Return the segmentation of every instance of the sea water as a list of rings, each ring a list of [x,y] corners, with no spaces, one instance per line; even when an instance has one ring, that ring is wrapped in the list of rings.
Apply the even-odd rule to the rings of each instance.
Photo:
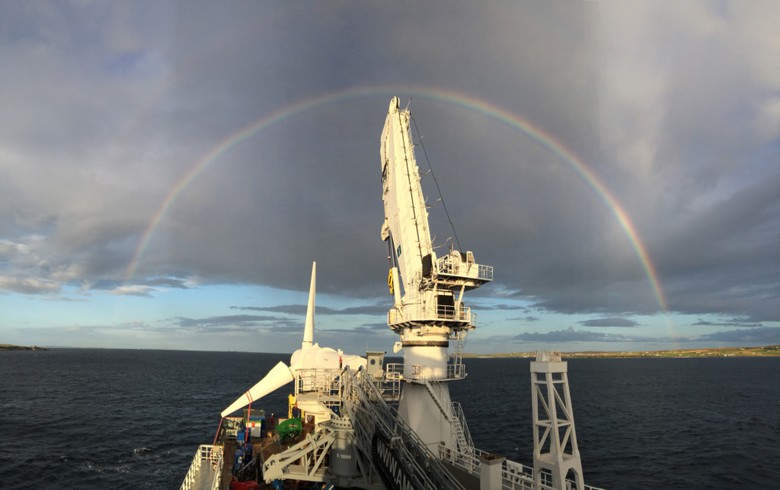
[[[178,489],[198,445],[212,442],[221,411],[281,360],[289,362],[289,355],[136,350],[54,349],[47,351],[0,351],[0,488]],[[569,376],[577,434],[586,483],[613,489],[718,489],[775,488],[780,478],[780,358],[717,358],[709,359],[570,359]],[[529,359],[475,359],[467,361],[468,379],[451,384],[452,399],[461,402],[475,446],[532,465],[532,440]],[[286,388],[263,399],[260,404],[267,412],[286,412]]]

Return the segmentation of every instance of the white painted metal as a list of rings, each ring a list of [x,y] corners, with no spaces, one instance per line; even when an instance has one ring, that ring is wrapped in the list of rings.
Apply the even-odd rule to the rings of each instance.
[[[303,340],[300,348],[291,355],[290,368],[294,374],[297,370],[306,369],[340,369],[345,366],[349,366],[355,370],[365,366],[366,362],[364,358],[354,355],[346,355],[342,351],[327,347],[321,347],[314,341],[315,321],[316,273],[316,262],[313,262]]]
[[[389,282],[394,300],[393,306],[388,313],[388,326],[400,336],[404,354],[403,378],[405,382],[398,409],[399,415],[431,449],[442,442],[453,449],[456,445],[454,421],[447,382],[466,377],[458,355],[454,368],[450,361],[449,348],[451,339],[463,342],[467,331],[475,327],[471,310],[463,305],[463,293],[493,279],[492,267],[475,264],[473,253],[453,250],[438,259],[432,244],[424,199],[410,131],[410,110],[399,108],[399,99],[395,96],[390,103],[381,138],[380,153],[385,218],[381,230],[381,238],[388,242],[390,263]]]
[[[419,182],[420,178],[413,150],[413,144],[409,130],[410,114],[409,110],[399,110],[399,99],[395,97],[391,100],[381,138],[380,151],[385,219],[381,232],[383,241],[390,239],[393,247],[392,252],[397,259],[401,279],[394,287],[401,287],[404,299],[415,296],[416,286],[421,280],[421,262],[423,257],[433,252],[424,198]]]
[[[566,481],[563,486],[554,487],[551,478],[545,477],[535,484],[533,469],[516,462],[504,459],[473,447],[470,443],[451,449],[442,443],[431,452],[429,446],[423,443],[402,419],[398,419],[392,408],[384,402],[382,395],[370,378],[361,372],[356,372],[345,371],[341,379],[343,384],[342,393],[344,412],[348,413],[354,429],[355,441],[363,455],[371,454],[372,436],[378,432],[397,442],[398,462],[415,481],[415,488],[462,488],[462,483],[454,480],[446,465],[454,467],[472,476],[481,484],[485,471],[490,472],[490,485],[496,485],[496,461],[500,462],[500,482],[497,487],[506,490],[572,490],[577,487],[586,490],[604,490],[587,484],[580,487],[573,481]],[[465,430],[465,438],[470,439],[462,412],[456,403],[453,410]],[[367,482],[374,482],[370,467],[365,465],[363,476]]]
[[[336,433],[323,426],[317,432],[308,435],[300,442],[282,452],[273,455],[266,460],[263,466],[263,476],[266,482],[270,482],[276,479],[287,479],[317,482],[324,481],[327,469],[325,464],[329,449],[336,440]]]
[[[554,487],[548,475],[536,484],[534,480],[534,472],[532,468],[511,460],[506,460],[502,463],[501,474],[503,490],[559,490],[563,489],[570,490],[577,488],[576,483],[568,479],[563,487]],[[475,477],[480,478],[482,460],[487,453],[475,448],[472,454],[452,450],[440,444],[439,449],[439,458],[450,465]],[[584,490],[605,490],[601,488],[584,484]]]
[[[220,413],[224,417],[282,387],[295,379],[299,379],[298,372],[302,370],[339,370],[343,367],[349,366],[353,369],[358,369],[366,366],[366,360],[360,356],[344,354],[341,350],[337,350],[327,347],[320,347],[314,340],[314,322],[316,287],[316,262],[313,262],[303,339],[300,348],[292,354],[289,367],[282,362],[278,363],[266,376]],[[328,409],[316,410],[322,414],[328,414]],[[314,406],[309,409],[314,410]]]
[[[237,410],[246,406],[256,400],[258,400],[270,393],[287,384],[293,380],[293,375],[289,368],[281,361],[270,371],[261,380],[239,397],[229,406],[221,412],[221,416],[225,417]]]
[[[456,402],[452,402],[453,426],[455,433],[455,438],[457,442],[457,448],[459,452],[468,453],[473,453],[475,449],[471,435],[460,403]]]
[[[568,475],[573,475],[577,490],[583,490],[584,486],[581,460],[577,442],[573,411],[567,377],[567,363],[561,360],[560,352],[538,351],[536,361],[530,363],[532,386],[532,399],[534,446],[534,476],[539,490],[545,474],[550,475],[552,488],[563,489]]]
[[[502,486],[503,482],[501,472],[502,464],[507,458],[492,454],[480,456],[480,490],[502,490]]]
[[[265,478],[336,482],[340,486],[381,490],[389,470],[411,489],[474,488],[514,490],[602,490],[583,483],[565,364],[558,353],[541,352],[531,365],[534,427],[534,469],[474,448],[460,404],[451,402],[448,383],[466,377],[461,357],[467,331],[475,328],[476,316],[463,304],[463,293],[493,280],[493,268],[475,263],[473,253],[453,250],[438,259],[432,245],[409,129],[410,113],[392,98],[380,144],[385,219],[381,234],[390,246],[390,269],[388,280],[394,304],[388,315],[388,326],[401,337],[393,352],[404,350],[404,364],[387,364],[385,373],[366,372],[366,359],[321,346],[314,342],[316,262],[313,266],[302,346],[291,356],[290,367],[280,362],[264,378],[222,412],[223,417],[294,380],[297,406],[318,421],[315,431],[298,444],[266,460]],[[218,488],[223,446],[200,446],[181,489]],[[355,455],[357,465],[341,466],[341,476],[326,464],[328,453],[331,457]],[[376,467],[377,458],[390,464],[392,469]],[[397,412],[385,402],[399,401]],[[460,470],[456,479],[452,470]]]
[[[314,317],[315,307],[316,285],[316,262],[313,262],[311,275],[309,296],[307,306],[307,312],[305,322],[304,335],[302,343],[301,350],[304,350],[313,345],[314,335]]]
[[[219,490],[221,482],[221,471],[223,463],[223,446],[201,445],[196,452],[188,471],[179,490]]]
[[[438,457],[385,401],[383,393],[371,379],[362,372],[346,370],[341,378],[343,385],[344,412],[348,415],[354,428],[355,442],[361,453],[367,457],[373,453],[375,438],[380,437],[388,442],[394,453],[393,463],[398,465],[400,474],[406,475],[404,481],[408,486],[398,485],[402,488],[427,489],[435,490],[445,488],[455,490],[464,488],[443,465]],[[365,466],[367,478],[372,482],[377,479],[373,463]]]

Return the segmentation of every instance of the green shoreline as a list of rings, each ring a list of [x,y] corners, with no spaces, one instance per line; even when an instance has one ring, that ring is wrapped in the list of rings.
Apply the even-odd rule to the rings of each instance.
[[[578,352],[561,352],[562,359],[585,358],[698,358],[721,357],[780,357],[780,345],[771,345],[755,347],[736,347],[689,349],[682,349],[635,352],[588,351]],[[510,353],[490,354],[463,354],[463,358],[536,358],[536,352],[514,352]]]
[[[726,357],[780,357],[780,344],[764,346],[752,347],[736,347],[664,350],[650,351],[640,351],[636,352],[630,351],[617,352],[613,351],[597,351],[561,352],[562,359],[589,358],[701,358]],[[536,358],[536,352],[513,352],[509,353],[485,354],[463,353],[462,358]],[[0,351],[8,350],[43,351],[49,350],[48,348],[39,346],[20,346],[8,344],[0,344]]]
[[[48,350],[47,348],[38,346],[20,346],[8,344],[0,344],[0,350],[20,350],[35,351],[39,351]]]

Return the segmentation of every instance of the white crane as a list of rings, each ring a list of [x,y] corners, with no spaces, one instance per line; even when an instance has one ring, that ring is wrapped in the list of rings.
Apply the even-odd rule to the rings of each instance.
[[[437,445],[443,441],[449,448],[455,445],[454,417],[449,394],[448,382],[466,377],[459,359],[448,363],[450,341],[462,342],[468,330],[475,328],[475,319],[463,302],[463,293],[492,280],[493,268],[475,263],[473,253],[454,250],[438,258],[432,244],[423,194],[410,131],[410,110],[399,108],[399,100],[396,96],[391,100],[381,138],[380,155],[385,218],[381,230],[381,238],[388,243],[390,266],[388,281],[395,301],[388,314],[388,326],[401,337],[400,348],[404,349],[404,386],[399,405],[399,414],[427,445]]]

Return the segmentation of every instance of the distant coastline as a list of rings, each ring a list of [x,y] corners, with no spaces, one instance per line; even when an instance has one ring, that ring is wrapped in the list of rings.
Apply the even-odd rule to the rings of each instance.
[[[616,358],[703,358],[726,357],[780,357],[780,344],[774,345],[751,347],[736,347],[664,350],[648,351],[593,351],[565,352],[561,351],[562,359],[589,358],[601,358],[605,359]],[[531,352],[516,352],[487,354],[463,353],[461,357],[474,359],[481,358],[536,358],[536,351]],[[0,344],[0,351],[48,351],[50,348],[39,346],[21,346],[9,344]]]
[[[8,344],[0,344],[0,350],[22,350],[37,351],[41,351],[48,350],[47,348],[38,346],[20,346]]]
[[[651,351],[633,352],[626,351],[622,352],[598,351],[568,352],[561,352],[562,359],[583,358],[694,358],[717,357],[780,357],[780,345],[770,345],[757,347],[735,347],[692,349],[682,349]],[[537,352],[515,352],[511,353],[491,354],[463,354],[463,358],[535,358]]]

